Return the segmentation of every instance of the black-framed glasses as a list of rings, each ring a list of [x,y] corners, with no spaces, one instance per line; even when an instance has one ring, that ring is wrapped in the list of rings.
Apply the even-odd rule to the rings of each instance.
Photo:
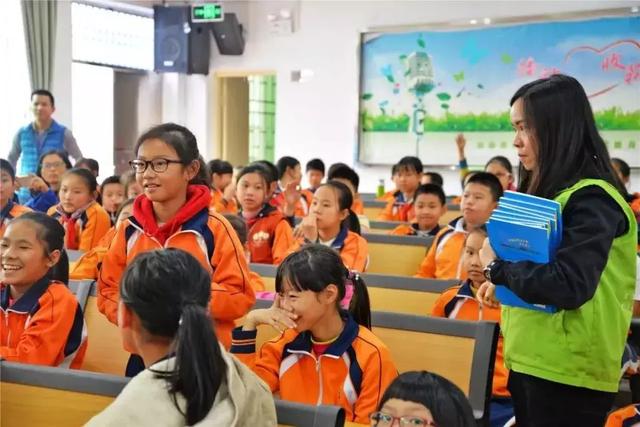
[[[400,427],[436,427],[435,422],[419,417],[413,416],[397,417],[381,412],[375,412],[370,415],[371,426],[376,427],[391,427],[395,422],[397,420]]]
[[[136,173],[144,173],[149,166],[150,165],[153,171],[157,173],[162,173],[166,171],[170,163],[182,164],[183,162],[179,160],[175,160],[160,158],[159,158],[148,161],[137,159],[129,161],[129,164]]]

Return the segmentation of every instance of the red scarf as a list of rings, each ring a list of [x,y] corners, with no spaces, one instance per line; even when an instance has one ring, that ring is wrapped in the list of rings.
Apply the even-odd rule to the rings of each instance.
[[[187,199],[185,203],[178,211],[171,220],[161,226],[157,225],[152,201],[143,194],[138,196],[134,201],[133,212],[133,216],[142,226],[145,234],[155,238],[163,245],[169,237],[178,231],[182,225],[204,209],[208,209],[211,199],[211,194],[209,188],[203,185],[189,185],[187,188]]]
[[[79,243],[77,236],[76,222],[81,216],[95,201],[91,201],[89,204],[77,210],[71,214],[65,212],[59,203],[56,207],[56,212],[60,215],[59,220],[62,225],[65,229],[65,248],[69,250],[77,250],[79,247]]]

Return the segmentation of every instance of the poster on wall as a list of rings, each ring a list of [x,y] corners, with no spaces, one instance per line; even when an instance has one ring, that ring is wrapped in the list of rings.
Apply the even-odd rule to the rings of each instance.
[[[625,159],[633,166],[640,167],[640,16],[570,21],[560,21],[499,26],[471,29],[362,34],[360,88],[359,161],[365,164],[393,164],[404,155],[418,155],[426,165],[457,165],[455,136],[462,131],[467,139],[467,157],[471,165],[482,165],[494,155],[503,155],[515,162],[517,157],[512,145],[514,135],[509,118],[509,100],[517,89],[527,82],[556,73],[568,74],[578,79],[588,94],[598,127],[609,149],[611,156]]]

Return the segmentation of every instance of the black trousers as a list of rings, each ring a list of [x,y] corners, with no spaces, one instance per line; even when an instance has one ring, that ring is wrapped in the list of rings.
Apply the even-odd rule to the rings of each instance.
[[[552,382],[536,377],[511,371],[508,382],[508,388],[512,396],[517,427],[566,427],[570,426],[591,427],[602,427],[606,421],[606,417],[612,406],[616,393],[604,392]]]

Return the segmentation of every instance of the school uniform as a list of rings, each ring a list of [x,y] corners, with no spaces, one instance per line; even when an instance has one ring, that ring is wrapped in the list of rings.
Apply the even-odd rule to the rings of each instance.
[[[393,235],[416,236],[424,237],[435,236],[440,232],[441,228],[439,224],[430,230],[420,230],[418,223],[413,223],[409,224],[402,224],[393,229],[389,234]]]
[[[100,204],[94,201],[89,204],[86,208],[77,210],[71,214],[66,213],[59,204],[50,208],[46,214],[58,220],[62,224],[65,229],[65,249],[87,251],[94,248],[111,227],[111,221],[109,215]]]
[[[464,229],[464,221],[461,216],[451,222],[437,233],[434,240],[418,270],[417,274],[413,277],[443,279],[455,279],[466,280],[467,276],[462,267],[462,254],[467,233]]]
[[[0,212],[0,238],[2,238],[5,230],[8,225],[13,219],[31,211],[28,207],[15,203],[12,199],[7,204]]]
[[[609,414],[606,422],[605,427],[631,427],[640,424],[640,404],[633,404],[621,408]]]
[[[24,204],[29,208],[35,211],[47,213],[49,209],[59,203],[59,199],[57,193],[50,189],[48,190],[31,196],[31,198]]]
[[[224,199],[223,193],[221,190],[213,188],[211,192],[212,199],[211,200],[210,207],[216,212],[222,214],[237,214],[238,210],[238,206],[235,199],[228,200]]]
[[[377,201],[383,201],[387,202],[392,201],[395,199],[395,193],[399,190],[394,190],[384,193],[383,195],[376,198]]]
[[[382,221],[393,221],[412,222],[415,217],[415,213],[413,209],[414,202],[414,198],[406,199],[402,192],[398,190],[395,192],[392,200],[388,201],[383,211],[379,214],[378,219]]]
[[[94,248],[84,253],[74,262],[70,262],[69,271],[69,278],[72,280],[97,279],[99,272],[99,267],[107,251],[111,241],[113,240],[116,234],[116,227],[111,227]]]
[[[0,358],[14,362],[79,369],[81,367],[87,347],[87,330],[81,308],[77,300],[64,283],[50,280],[46,275],[30,287],[25,294],[16,301],[12,301],[9,285],[0,283]]]
[[[364,206],[363,202],[360,198],[359,196],[353,199],[353,202],[351,208],[352,211],[359,216],[364,214]]]
[[[103,260],[98,280],[98,308],[112,323],[116,324],[119,293],[119,283],[125,268],[138,254],[152,250],[167,248],[179,248],[195,256],[212,275],[210,310],[218,339],[228,347],[235,320],[245,315],[255,302],[255,296],[249,280],[249,271],[243,248],[234,230],[224,217],[209,211],[210,193],[207,187],[198,185],[189,185],[187,192],[187,201],[170,222],[160,226],[156,224],[151,201],[144,195],[138,196],[134,203],[133,215],[120,224]]]
[[[250,367],[269,386],[272,393],[278,393],[281,399],[313,405],[335,405],[344,408],[346,415],[346,420],[358,423],[368,423],[369,414],[375,411],[382,395],[388,386],[397,377],[397,370],[392,360],[389,349],[368,329],[357,324],[349,313],[342,312],[345,327],[335,341],[327,345],[313,344],[310,331],[299,333],[291,328],[278,337],[265,343],[257,354],[255,346],[257,331],[242,331],[241,327],[234,329],[231,352]]]
[[[294,217],[304,217],[308,215],[310,206],[312,202],[313,194],[303,190],[301,190],[299,199],[296,202],[294,210]],[[281,211],[283,211],[285,203],[285,198],[284,191],[279,185],[268,203],[277,208]]]
[[[250,262],[254,263],[271,264],[278,264],[282,262],[286,256],[288,248],[293,244],[293,233],[290,225],[286,217],[278,209],[266,203],[255,218],[245,219],[248,231],[247,238],[247,248],[250,253]]]

